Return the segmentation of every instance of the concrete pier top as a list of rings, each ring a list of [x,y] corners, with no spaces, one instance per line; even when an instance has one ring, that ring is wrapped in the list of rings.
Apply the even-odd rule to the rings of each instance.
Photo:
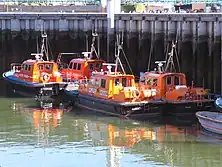
[[[195,21],[193,20],[202,21],[210,21],[209,19],[215,19],[211,21],[221,21],[222,19],[222,13],[141,13],[122,13],[120,14],[115,14],[116,19],[117,18],[121,17],[121,19],[141,20],[154,20],[152,19],[166,21],[175,20],[182,21],[180,20],[189,21]],[[55,12],[43,12],[39,13],[33,12],[1,12],[0,15],[1,18],[5,17],[14,18],[18,18],[16,19],[27,17],[37,17],[35,18],[41,17],[45,17],[46,20],[48,16],[49,17],[53,17],[56,19],[60,19],[60,17],[68,17],[66,18],[73,17],[77,17],[81,18],[86,17],[103,17],[104,19],[107,17],[107,13],[75,13]]]
[[[174,38],[175,34],[185,40],[192,37],[195,38],[199,36],[220,37],[222,32],[222,13],[140,13],[121,13],[119,14],[115,14],[114,25],[116,33],[117,32],[139,33],[146,34],[146,33],[155,34],[165,34],[166,36]],[[108,24],[107,13],[82,13],[48,12],[43,12],[39,13],[33,12],[0,12],[0,30],[4,31],[5,30],[16,32],[23,30],[27,30],[40,31],[44,28],[46,30],[64,31],[75,32],[86,32],[91,31],[93,27],[96,27],[98,33],[106,33]]]

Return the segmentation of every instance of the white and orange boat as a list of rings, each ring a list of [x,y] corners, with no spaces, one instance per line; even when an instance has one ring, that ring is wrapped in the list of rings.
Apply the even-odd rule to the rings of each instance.
[[[61,74],[58,70],[58,67],[56,63],[52,61],[46,60],[46,62],[43,58],[44,54],[44,52],[46,57],[48,60],[48,56],[46,52],[43,51],[46,49],[44,44],[48,35],[44,34],[41,36],[43,37],[42,42],[42,48],[40,53],[33,53],[30,55],[34,57],[34,59],[29,59],[20,64],[16,63],[12,63],[11,65],[11,69],[3,74],[3,77],[12,84],[12,90],[17,93],[21,94],[25,96],[29,96],[38,98],[40,100],[46,100],[52,97],[52,96],[56,96],[58,95],[60,90],[64,88],[64,87],[68,84],[64,82],[63,83]]]
[[[197,111],[204,110],[211,110],[214,106],[214,97],[210,94],[208,89],[206,89],[199,87],[189,86],[187,85],[186,76],[184,73],[172,72],[168,71],[169,67],[175,67],[173,60],[173,53],[175,45],[173,44],[171,52],[168,61],[155,61],[158,65],[157,69],[153,71],[149,71],[144,73],[141,73],[139,86],[143,86],[144,85],[157,90],[157,94],[154,99],[162,99],[167,103],[166,107],[166,111],[171,114],[175,115],[186,114],[193,114]],[[166,63],[166,66],[163,64]]]
[[[77,99],[75,103],[78,107],[93,111],[102,113],[110,115],[137,118],[151,117],[158,116],[162,114],[162,110],[161,109],[163,104],[162,100],[153,100],[156,94],[155,90],[151,89],[143,89],[143,87],[137,87],[134,75],[125,74],[125,71],[121,62],[119,58],[119,50],[116,55],[116,63],[103,63],[104,68],[101,69],[101,71],[94,71],[89,79],[81,80],[78,91],[78,95]],[[118,65],[120,65],[122,72],[117,72]],[[71,96],[76,96],[70,91]],[[117,49],[120,49],[119,45]],[[102,69],[107,69],[105,71]]]

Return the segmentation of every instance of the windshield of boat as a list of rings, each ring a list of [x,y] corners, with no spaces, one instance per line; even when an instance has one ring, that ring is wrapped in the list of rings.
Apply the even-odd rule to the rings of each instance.
[[[102,62],[90,62],[89,64],[88,62],[88,67],[89,71],[96,71],[94,70],[99,71],[102,69]]]
[[[120,85],[124,87],[131,87],[132,85],[131,79],[133,78],[127,77],[118,77],[120,78],[115,78],[114,81],[115,86],[119,86]]]
[[[155,87],[156,85],[157,87],[158,79],[156,78],[148,77],[150,78],[146,78],[145,83],[145,84],[150,85]]]
[[[45,71],[52,72],[53,68],[53,63],[39,63],[38,65],[39,71]]]

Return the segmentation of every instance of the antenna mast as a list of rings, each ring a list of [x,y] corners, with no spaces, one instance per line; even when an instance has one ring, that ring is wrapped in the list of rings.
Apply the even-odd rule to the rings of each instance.
[[[90,60],[93,56],[93,52],[94,52],[98,60],[99,58],[99,54],[98,54],[96,49],[94,45],[95,43],[96,37],[97,39],[97,44],[98,42],[98,33],[96,32],[96,28],[94,33],[93,31],[92,34],[92,38],[91,51]]]
[[[165,66],[165,71],[173,72],[173,70],[176,71],[176,67],[174,63],[174,58],[173,60],[174,56],[174,50],[176,55],[176,60],[178,64],[179,72],[180,70],[180,69],[178,57],[176,50],[176,46],[174,42],[172,41],[171,53],[170,51],[169,56],[169,57],[167,61],[166,68]]]
[[[44,55],[44,51],[45,52],[46,60],[49,61],[49,58],[47,44],[47,35],[43,29],[43,26],[41,29],[41,34],[42,40],[40,54]],[[37,51],[38,53],[38,50]]]
[[[115,72],[117,72],[118,64],[119,63],[124,74],[125,74],[125,69],[124,71],[123,65],[119,57],[120,53],[121,49],[122,51],[123,37],[121,38],[120,34],[118,34],[116,35],[117,39],[116,44],[117,45],[116,49],[115,54],[116,61]]]

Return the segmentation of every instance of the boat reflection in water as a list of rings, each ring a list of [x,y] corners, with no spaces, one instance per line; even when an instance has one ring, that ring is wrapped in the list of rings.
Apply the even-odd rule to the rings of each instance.
[[[63,113],[67,110],[65,110],[61,108],[53,108],[49,106],[54,106],[51,104],[45,104],[41,107],[32,106],[28,107],[26,105],[22,104],[18,104],[14,103],[13,106],[13,111],[19,112],[20,113],[25,117],[26,121],[32,123],[34,127],[35,131],[34,133],[35,133],[38,139],[38,145],[43,146],[49,145],[49,141],[48,141],[50,130],[53,130],[53,128],[56,128],[60,126],[61,124]]]
[[[77,164],[74,166],[79,166],[82,164],[89,165],[87,161],[90,161],[91,166],[106,164],[106,167],[135,166],[206,166],[203,164],[208,164],[208,166],[221,166],[221,162],[222,152],[221,148],[216,145],[209,144],[205,142],[199,133],[201,129],[197,122],[188,126],[184,125],[183,127],[175,126],[169,123],[157,123],[128,120],[112,117],[99,117],[91,115],[76,114],[75,112],[67,113],[62,109],[58,109],[46,108],[42,109],[21,107],[20,111],[28,121],[33,123],[34,133],[38,138],[38,145],[43,146],[47,146],[48,151],[54,162],[59,156],[61,159],[62,166],[71,166],[71,164]],[[66,161],[66,159],[70,159],[70,161]],[[47,164],[46,160],[43,164]],[[95,161],[90,160],[95,159]]]
[[[222,135],[218,134],[208,131],[203,128],[201,128],[197,133],[197,140],[201,142],[205,142],[213,144],[222,144]]]

